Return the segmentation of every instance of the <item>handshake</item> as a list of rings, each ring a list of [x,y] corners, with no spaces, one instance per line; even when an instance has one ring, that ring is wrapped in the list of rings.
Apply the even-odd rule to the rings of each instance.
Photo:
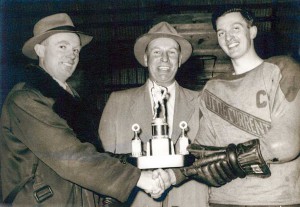
[[[163,170],[161,169],[157,169],[152,171],[150,170],[142,171],[140,177],[136,186],[144,190],[145,192],[150,194],[152,198],[159,198],[164,192],[167,189],[173,184],[175,184],[176,180],[176,178],[172,170],[170,169]],[[108,154],[112,157],[119,159],[120,162],[125,164],[126,162],[133,164],[131,158],[130,160],[131,153],[123,154],[117,154],[109,152],[105,152]]]
[[[147,193],[151,195],[151,197],[155,199],[161,197],[165,190],[169,188],[172,184],[174,184],[176,179],[174,175],[174,178],[172,174],[172,170],[168,169],[166,170],[159,169],[152,171],[148,170],[146,171],[142,171],[139,179],[137,185],[140,189],[142,189]],[[119,201],[111,197],[103,197],[101,202],[100,205],[102,207],[117,207],[124,206]],[[124,158],[127,156],[121,156]],[[120,155],[116,155],[118,156],[119,159]]]
[[[164,192],[166,190],[173,184],[175,184],[176,180],[175,176],[172,170],[170,169],[162,170],[164,169],[159,169],[151,171],[149,170],[145,171],[142,171],[141,174],[140,178],[136,186],[142,189],[147,193],[150,194],[152,198],[159,198]]]

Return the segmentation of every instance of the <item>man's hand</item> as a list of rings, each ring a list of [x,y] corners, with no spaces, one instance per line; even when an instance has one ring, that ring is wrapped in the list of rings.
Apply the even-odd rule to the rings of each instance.
[[[165,189],[164,190],[164,185],[163,181],[161,177],[157,175],[157,171],[156,173],[154,173],[151,171],[142,171],[141,174],[140,178],[136,186],[144,190],[145,192],[150,194],[152,198],[158,198],[161,196]]]
[[[238,177],[243,178],[248,175],[252,175],[262,177],[269,177],[271,174],[269,168],[264,160],[261,155],[259,145],[259,139],[255,139],[247,142],[243,143],[237,145],[231,144],[226,147],[219,147],[200,145],[196,144],[192,144],[188,147],[188,151],[192,153],[198,160],[193,163],[193,165],[189,167],[181,168],[181,171],[185,176],[194,178],[199,181],[211,186],[219,187],[229,182]]]
[[[170,169],[162,170],[164,169],[158,169],[153,171],[153,179],[159,179],[161,186],[165,189],[163,190],[167,190],[171,185],[175,185],[176,183],[176,178],[174,172]]]

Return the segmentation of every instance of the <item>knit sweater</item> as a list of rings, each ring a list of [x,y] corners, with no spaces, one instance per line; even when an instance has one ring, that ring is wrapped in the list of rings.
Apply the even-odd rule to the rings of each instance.
[[[200,128],[198,137],[196,142],[207,145],[222,146],[226,146],[231,143],[237,144],[253,139],[260,139],[262,154],[266,160],[274,158],[275,154],[268,148],[270,142],[286,140],[299,140],[296,142],[292,141],[290,150],[299,150],[300,120],[300,95],[299,91],[300,85],[300,70],[298,66],[291,69],[286,68],[280,68],[276,65],[264,61],[262,64],[250,71],[240,75],[228,74],[217,77],[209,81],[204,88],[203,93],[200,99],[200,105],[203,116],[200,122]],[[270,169],[272,174],[270,178],[247,177],[243,179],[237,179],[219,188],[210,188],[210,203],[244,205],[273,205],[300,204],[300,160],[299,156],[291,160],[284,161],[274,164],[270,164]],[[280,157],[275,157],[275,160],[280,160]]]

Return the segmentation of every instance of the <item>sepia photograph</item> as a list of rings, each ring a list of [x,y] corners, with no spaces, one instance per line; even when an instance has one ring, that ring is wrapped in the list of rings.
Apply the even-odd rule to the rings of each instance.
[[[19,207],[225,207],[300,207],[300,0],[1,0],[0,5],[0,58],[0,207],[14,206]]]

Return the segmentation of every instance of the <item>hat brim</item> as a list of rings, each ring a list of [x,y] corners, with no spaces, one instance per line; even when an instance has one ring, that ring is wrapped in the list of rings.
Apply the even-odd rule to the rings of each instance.
[[[174,40],[180,45],[181,51],[182,60],[181,61],[182,64],[186,62],[188,60],[192,53],[192,46],[189,41],[180,36],[172,35],[173,34],[157,33],[147,33],[138,38],[134,46],[134,54],[139,63],[143,66],[146,67],[144,60],[144,55],[147,47],[149,43],[153,40],[157,38],[170,38]]]
[[[38,57],[34,49],[34,47],[35,45],[40,43],[52,35],[56,34],[57,33],[75,33],[79,35],[82,47],[88,44],[94,38],[91,36],[87,35],[82,32],[78,31],[62,30],[57,30],[53,31],[49,31],[37,36],[35,36],[31,38],[23,44],[22,53],[26,56],[32,59],[38,59]]]

